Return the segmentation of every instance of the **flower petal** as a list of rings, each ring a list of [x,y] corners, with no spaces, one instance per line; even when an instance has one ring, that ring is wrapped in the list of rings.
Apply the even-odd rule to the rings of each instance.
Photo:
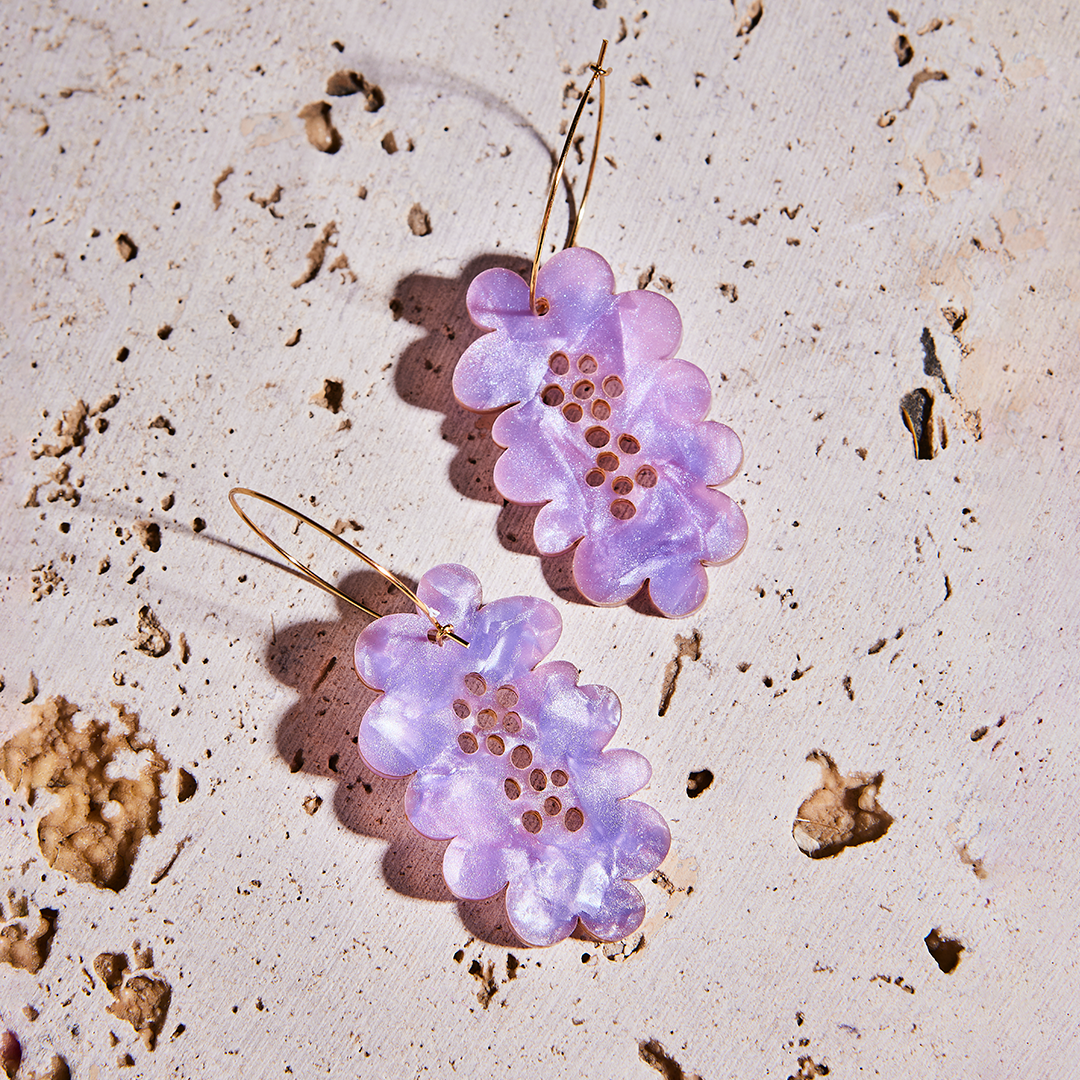
[[[544,858],[530,859],[526,866],[518,869],[508,884],[506,899],[507,914],[514,932],[525,942],[532,945],[551,945],[569,936],[577,923],[578,913],[575,901],[580,874],[558,849],[547,848]]]
[[[681,318],[674,303],[657,293],[644,290],[637,290],[617,295],[617,303],[623,330],[624,348],[627,355],[635,355],[654,361],[667,359],[673,356],[680,343],[682,332]]]
[[[613,881],[605,892],[601,902],[592,910],[581,915],[581,921],[588,930],[602,941],[616,941],[626,937],[639,928],[644,920],[645,904],[640,892],[632,885],[625,881]]]
[[[518,866],[523,862],[521,852],[494,844],[477,844],[457,838],[452,841],[446,850],[443,861],[443,874],[448,887],[458,898],[469,900],[481,900],[489,898],[503,889],[511,878],[516,876]]]

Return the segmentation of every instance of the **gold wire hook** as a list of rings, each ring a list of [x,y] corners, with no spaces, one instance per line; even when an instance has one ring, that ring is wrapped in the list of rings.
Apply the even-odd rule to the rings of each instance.
[[[402,592],[420,608],[433,624],[432,640],[440,646],[448,638],[466,647],[469,643],[453,632],[453,624],[441,624],[434,614],[399,577],[373,560],[363,552],[304,514],[265,494],[243,487],[235,487],[229,493],[230,504],[240,517],[261,539],[299,571],[308,581],[374,618],[380,618],[379,614],[345,594],[319,576],[307,566],[296,559],[272,539],[248,517],[237,501],[238,496],[248,496],[271,506],[306,524],[358,557]]]
[[[566,159],[573,143],[574,137],[594,83],[599,79],[597,126],[587,179],[566,247],[575,246],[577,232],[591,187],[599,150],[605,103],[605,88],[604,77],[611,72],[602,68],[608,42],[604,39],[596,62],[590,66],[593,73],[583,94],[569,130],[552,179],[530,276],[530,310],[535,314],[542,315],[547,313],[546,301],[541,297],[543,310],[539,310],[536,298],[536,284],[542,250],[550,217],[563,173]]]

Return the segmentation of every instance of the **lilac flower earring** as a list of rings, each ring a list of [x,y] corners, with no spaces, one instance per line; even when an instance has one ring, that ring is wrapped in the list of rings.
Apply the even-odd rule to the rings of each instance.
[[[415,594],[394,575],[304,515],[251,489],[235,488],[229,499],[244,521],[309,580],[369,614],[375,614],[318,577],[271,540],[241,509],[236,498],[245,494],[280,509],[346,547],[409,595],[417,605],[418,613],[383,616],[360,632],[355,649],[356,671],[366,686],[381,693],[362,718],[357,747],[368,766],[384,777],[409,777],[404,809],[411,825],[428,838],[449,841],[442,870],[449,889],[461,899],[485,899],[507,887],[506,910],[515,933],[529,945],[551,945],[570,935],[579,920],[597,939],[618,941],[640,927],[645,901],[632,883],[658,867],[668,852],[671,837],[663,817],[650,806],[628,798],[648,783],[652,770],[643,755],[627,749],[605,750],[619,724],[621,706],[614,690],[598,685],[579,685],[577,668],[564,660],[544,663],[562,632],[560,613],[547,600],[518,596],[483,604],[479,579],[465,566],[439,565],[422,576]]]
[[[673,357],[681,339],[681,318],[673,303],[663,296],[642,290],[615,294],[614,272],[598,253],[573,246],[596,161],[603,115],[605,41],[569,132],[553,178],[529,285],[507,269],[486,270],[471,283],[466,300],[472,322],[488,331],[464,352],[454,372],[453,389],[461,405],[476,411],[503,409],[492,428],[493,439],[506,449],[495,465],[494,482],[504,498],[517,503],[542,506],[534,524],[534,540],[542,555],[558,554],[577,544],[572,568],[577,586],[586,598],[600,605],[624,604],[647,582],[653,603],[667,616],[687,615],[703,604],[709,587],[703,566],[733,559],[747,542],[747,520],[734,500],[713,488],[734,476],[743,461],[740,439],[728,426],[704,419],[712,396],[707,377],[698,367]],[[567,248],[538,270],[548,219],[577,125],[595,80],[599,79],[598,128],[586,188]]]

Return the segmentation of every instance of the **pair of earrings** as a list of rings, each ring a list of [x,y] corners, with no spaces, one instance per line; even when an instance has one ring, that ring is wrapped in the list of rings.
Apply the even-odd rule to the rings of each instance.
[[[658,868],[671,846],[668,825],[654,808],[628,798],[647,784],[652,770],[644,756],[628,749],[605,750],[620,721],[620,699],[606,686],[578,684],[578,670],[566,661],[544,662],[562,635],[561,616],[549,601],[518,595],[484,604],[478,576],[464,566],[439,565],[422,576],[415,593],[389,571],[298,511],[250,489],[235,488],[229,499],[244,521],[309,580],[376,618],[357,638],[354,664],[362,683],[381,694],[363,716],[357,743],[366,765],[385,778],[411,777],[405,794],[405,815],[421,835],[448,841],[442,869],[449,889],[461,899],[485,899],[506,888],[506,909],[513,931],[528,945],[553,945],[581,924],[600,940],[619,940],[636,930],[644,918],[644,899],[631,882]],[[595,604],[624,604],[647,583],[652,601],[665,616],[688,615],[705,601],[708,585],[703,565],[732,559],[746,542],[747,524],[739,506],[713,487],[731,478],[742,461],[741,443],[729,427],[704,419],[712,394],[702,370],[675,357],[682,323],[673,302],[645,290],[615,294],[612,269],[596,252],[572,246],[595,168],[603,117],[605,40],[554,172],[529,284],[506,269],[490,269],[473,280],[466,299],[470,317],[487,332],[458,361],[452,385],[460,404],[475,411],[501,410],[491,434],[505,450],[495,465],[494,484],[508,501],[541,506],[533,536],[541,554],[558,554],[577,544],[572,571],[581,593]],[[241,494],[268,503],[343,545],[407,594],[419,612],[380,617],[317,576],[257,528],[238,503]],[[596,80],[599,84],[597,133],[586,186],[568,247],[539,268],[546,227],[575,132]]]

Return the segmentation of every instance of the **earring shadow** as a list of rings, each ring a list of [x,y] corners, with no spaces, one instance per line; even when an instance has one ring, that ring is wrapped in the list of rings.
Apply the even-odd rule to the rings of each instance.
[[[370,620],[339,600],[337,619],[303,622],[277,629],[264,657],[268,671],[280,682],[294,690],[300,698],[278,721],[275,736],[276,750],[291,772],[333,779],[337,784],[331,805],[339,822],[353,833],[385,841],[381,870],[386,884],[401,895],[432,902],[454,902],[469,934],[492,945],[524,947],[509,928],[501,895],[481,902],[460,901],[449,891],[441,871],[446,842],[430,840],[414,830],[405,817],[403,803],[407,780],[382,778],[367,767],[356,748],[362,714],[379,695],[363,686],[354,672],[353,657],[356,635]],[[356,571],[346,576],[338,585],[348,595],[359,597],[381,615],[414,611],[411,601],[374,571]],[[402,577],[415,592],[416,581]]]

